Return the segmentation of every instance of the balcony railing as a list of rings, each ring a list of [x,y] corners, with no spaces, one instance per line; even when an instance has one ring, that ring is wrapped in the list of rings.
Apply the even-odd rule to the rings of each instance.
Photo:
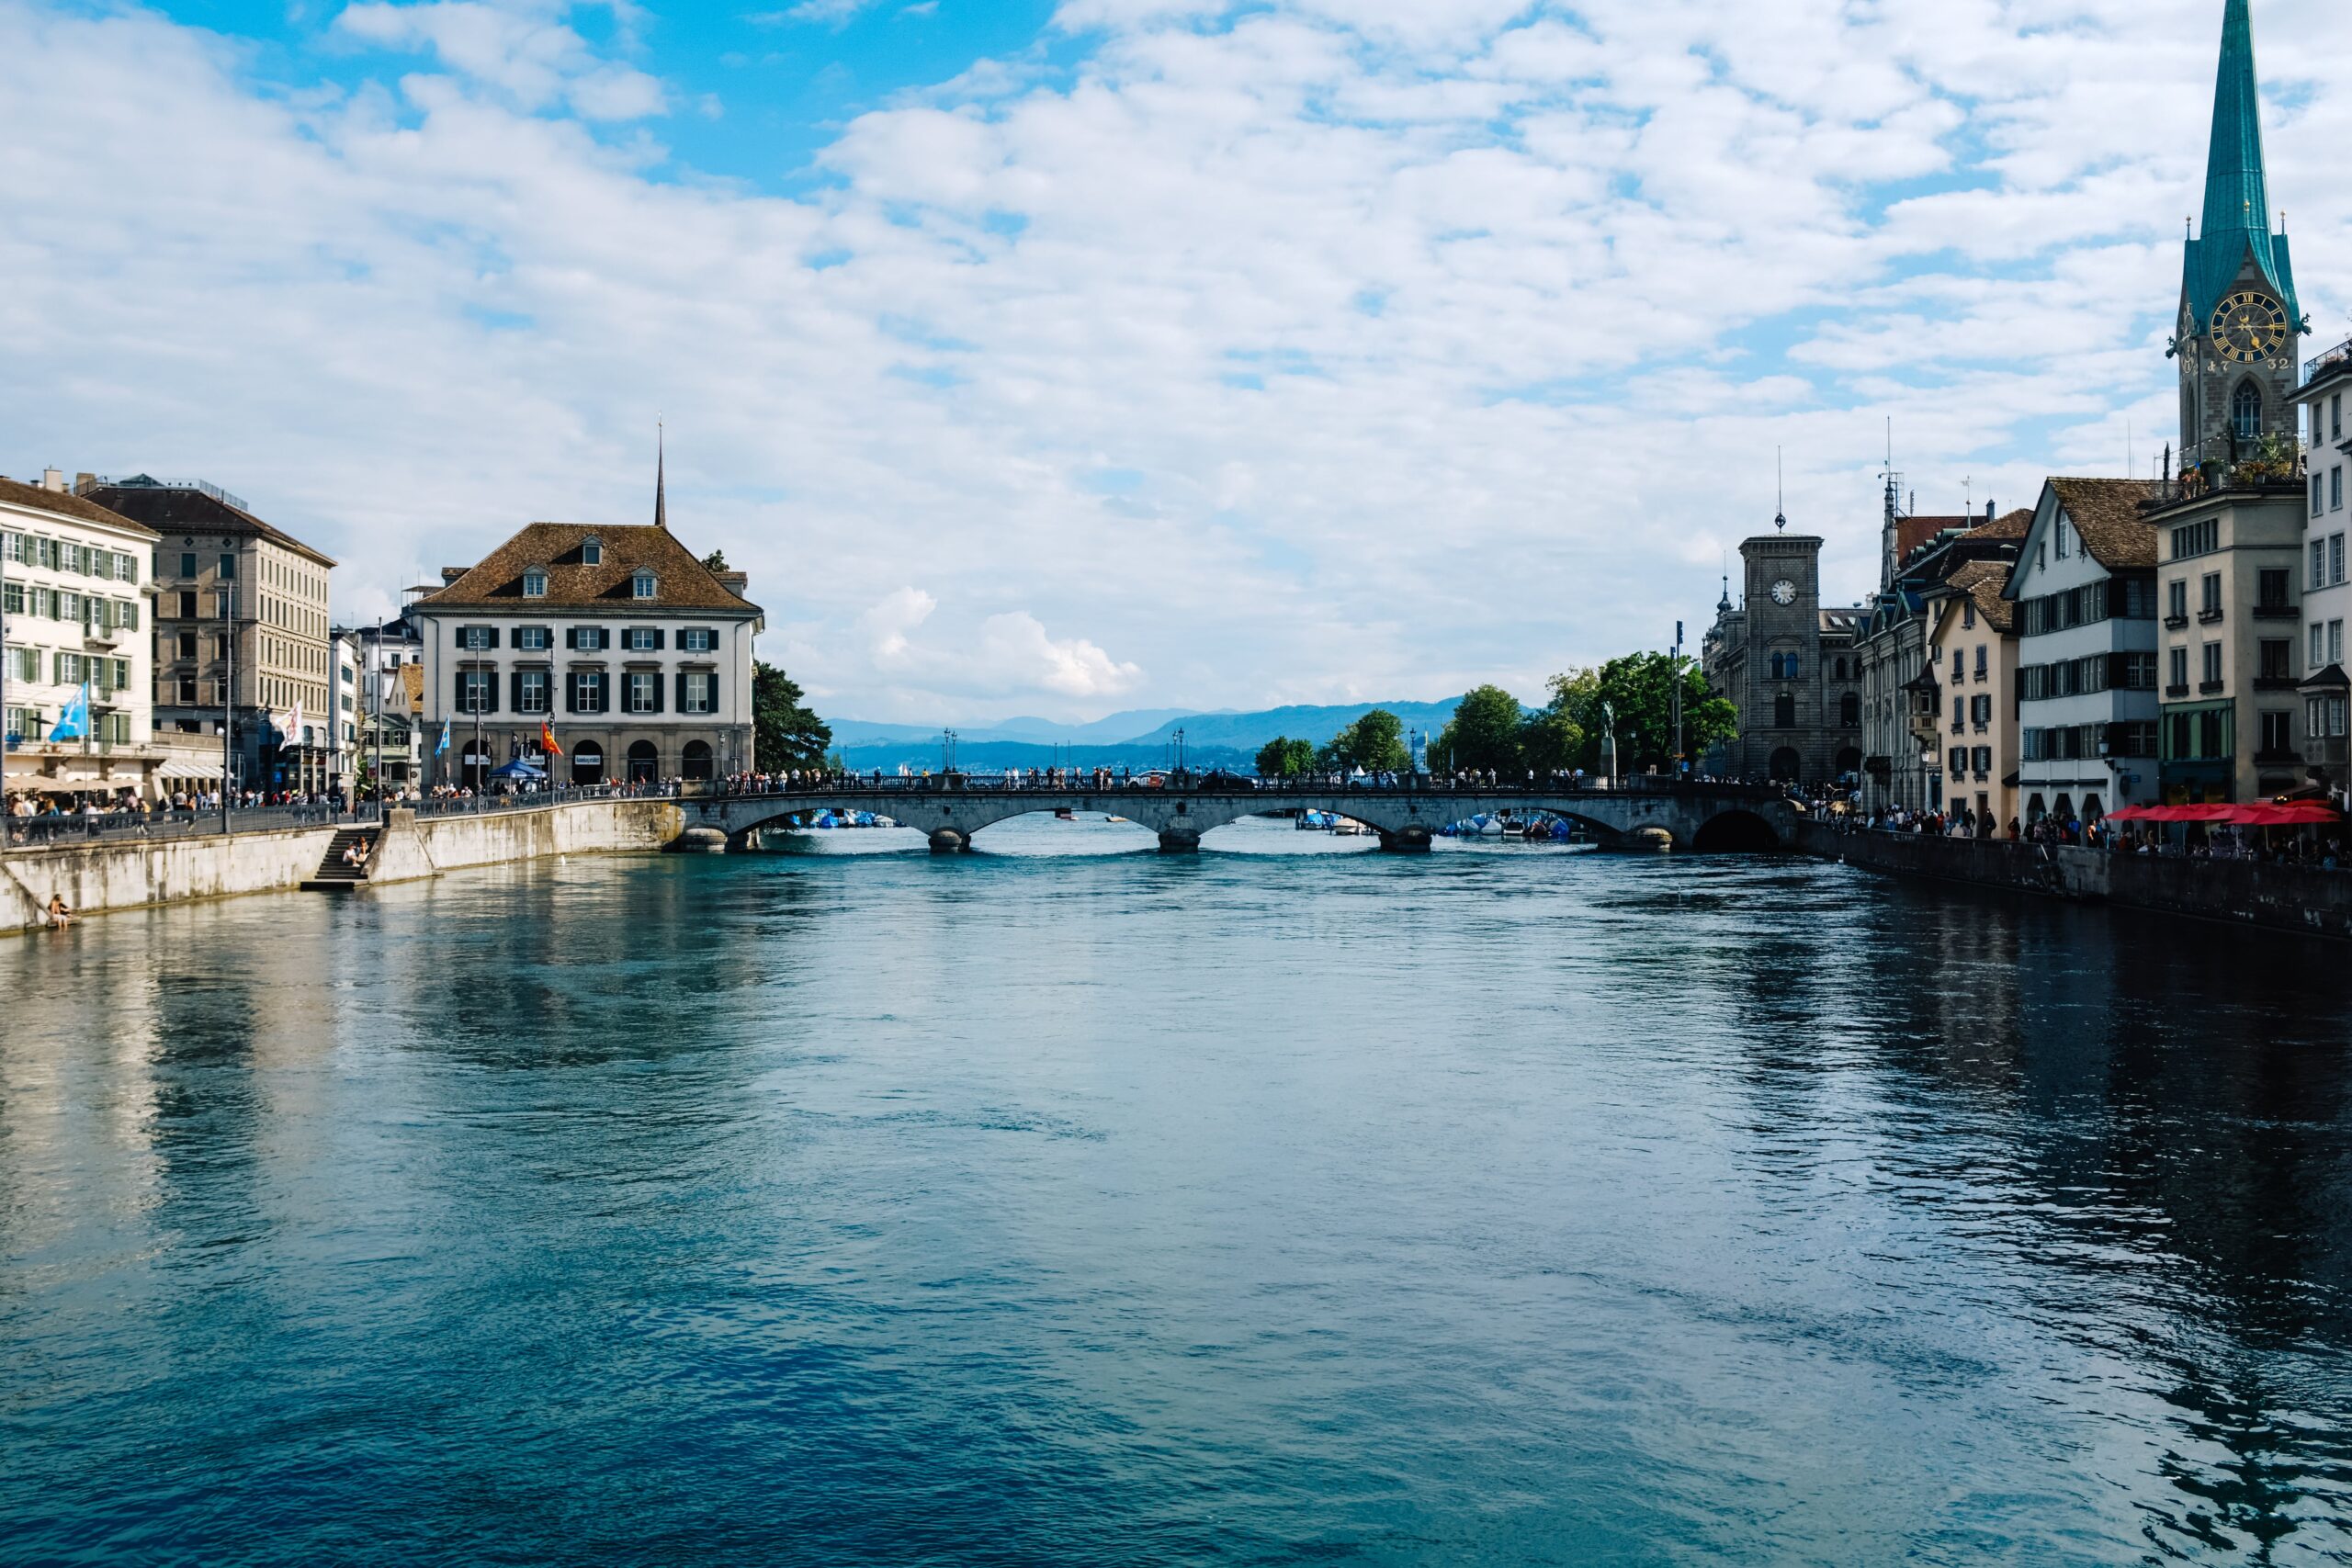
[[[2352,341],[2346,341],[2305,362],[2302,378],[2304,384],[2308,384],[2319,378],[2323,373],[2341,368],[2352,368]]]

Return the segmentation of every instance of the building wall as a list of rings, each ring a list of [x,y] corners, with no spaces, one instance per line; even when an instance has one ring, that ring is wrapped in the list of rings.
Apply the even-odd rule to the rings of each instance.
[[[2058,698],[2019,701],[2019,816],[2030,818],[2037,809],[2055,812],[2062,797],[2074,811],[2083,811],[2086,796],[2095,796],[2100,811],[2154,800],[2159,785],[2154,754],[2032,759],[2029,731],[2082,727],[2154,724],[2159,708],[2156,692],[2112,688]],[[2053,555],[2042,540],[2016,573],[2009,593],[2018,604],[2018,668],[2076,660],[2094,654],[2154,653],[2159,624],[2154,618],[2111,617],[2058,630],[2034,633],[2025,620],[2025,602],[2091,584],[2107,585],[2114,576],[2077,542],[2064,556]]]
[[[2016,773],[2018,643],[1984,617],[1968,614],[1972,607],[1963,595],[1946,602],[1937,619],[1929,657],[1941,671],[1942,687],[1940,720],[1943,729],[1943,804],[1955,813],[1964,806],[2003,827],[2018,816],[2017,789],[2005,782]],[[1964,766],[1953,768],[1951,752],[1956,748],[1967,752]],[[1951,716],[1955,699],[1962,705],[1961,719]]]
[[[6,555],[8,662],[6,729],[22,738],[14,779],[87,680],[92,689],[93,738],[86,748],[78,739],[62,744],[74,754],[122,760],[124,766],[102,768],[60,761],[47,771],[97,789],[140,788],[146,779],[133,760],[152,750],[152,656],[146,626],[152,615],[146,560],[153,538],[147,532],[28,507],[0,506],[0,552]]]
[[[262,778],[266,724],[283,727],[299,703],[311,736],[312,773],[322,783],[330,769],[334,671],[328,610],[331,570],[317,559],[268,539],[244,534],[195,531],[168,534],[154,549],[156,595],[156,722],[183,734],[219,734],[224,700],[235,710],[237,749],[244,788],[277,787],[279,780]],[[234,627],[223,633],[222,594],[233,594]]]

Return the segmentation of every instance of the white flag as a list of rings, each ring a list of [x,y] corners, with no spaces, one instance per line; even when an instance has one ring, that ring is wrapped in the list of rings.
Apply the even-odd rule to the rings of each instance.
[[[299,700],[290,712],[285,742],[288,746],[300,744],[303,716],[301,705]]]

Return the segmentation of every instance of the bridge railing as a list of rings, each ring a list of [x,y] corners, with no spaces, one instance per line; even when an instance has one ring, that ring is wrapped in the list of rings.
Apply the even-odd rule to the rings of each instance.
[[[970,795],[1064,797],[1073,795],[1173,795],[1287,798],[1523,798],[1538,807],[1544,800],[1679,797],[1765,803],[1790,797],[1777,786],[1643,776],[1607,781],[1591,779],[1476,782],[1400,774],[1391,779],[1318,779],[1269,780],[1228,774],[1047,777],[1008,779],[967,775],[913,777],[844,774],[797,780],[746,778],[685,785],[684,798],[707,802],[764,798],[910,797]]]

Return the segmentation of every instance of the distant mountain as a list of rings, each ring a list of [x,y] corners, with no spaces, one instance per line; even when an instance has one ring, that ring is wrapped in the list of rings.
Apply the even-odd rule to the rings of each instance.
[[[1251,713],[1149,710],[1121,714],[1081,727],[1038,719],[1014,719],[973,728],[957,728],[956,761],[962,769],[989,772],[1063,766],[1143,769],[1174,762],[1176,730],[1183,730],[1185,759],[1193,768],[1250,768],[1261,746],[1281,736],[1321,745],[1376,706],[1396,714],[1408,732],[1419,729],[1433,739],[1459,705],[1459,697],[1433,703],[1396,702],[1332,705],[1294,705]],[[834,721],[835,744],[856,772],[941,766],[941,728]]]

